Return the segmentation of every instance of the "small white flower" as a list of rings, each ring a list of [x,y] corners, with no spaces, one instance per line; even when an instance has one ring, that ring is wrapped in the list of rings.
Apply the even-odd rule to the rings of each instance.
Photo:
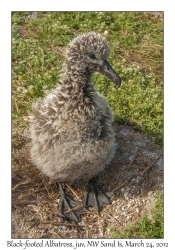
[[[153,95],[154,98],[157,98],[158,96],[158,94]]]
[[[27,88],[30,90],[31,90],[35,87],[32,85],[31,85]]]
[[[134,70],[131,68],[127,68],[127,70],[131,72],[132,71]]]
[[[17,91],[21,91],[22,88],[21,87],[17,87]]]
[[[22,92],[24,94],[28,92],[25,88]]]
[[[104,35],[108,35],[109,33],[106,29],[104,32]]]

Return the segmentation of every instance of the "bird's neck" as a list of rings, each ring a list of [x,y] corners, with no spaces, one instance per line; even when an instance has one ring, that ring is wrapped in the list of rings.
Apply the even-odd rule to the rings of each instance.
[[[69,110],[73,110],[77,109],[79,113],[83,113],[90,112],[94,115],[94,100],[96,95],[96,91],[91,81],[92,74],[85,72],[74,70],[70,70],[68,67],[66,70],[64,66],[64,72],[65,72],[62,77],[62,82],[61,93],[60,93],[63,97],[63,98],[67,100],[66,105],[66,106]]]
[[[89,88],[91,89],[95,89],[94,88],[92,84],[92,73],[91,73],[86,70],[86,71],[81,69],[77,69],[76,67],[71,69],[70,67],[64,67],[65,72],[63,76],[63,85],[67,86],[69,90],[72,93],[77,92],[81,93],[83,89],[83,91],[87,92]]]

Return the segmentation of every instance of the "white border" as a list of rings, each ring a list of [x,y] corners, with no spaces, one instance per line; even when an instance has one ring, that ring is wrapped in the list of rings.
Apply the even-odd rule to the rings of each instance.
[[[80,11],[164,11],[164,55],[164,81],[165,86],[164,89],[164,141],[165,193],[165,200],[164,204],[165,212],[164,242],[168,242],[170,250],[175,246],[174,228],[175,222],[174,217],[175,211],[174,207],[175,159],[175,107],[174,103],[175,97],[175,82],[174,78],[175,66],[174,62],[175,60],[175,30],[174,26],[175,22],[174,7],[174,0],[162,1],[158,0],[136,1],[126,0],[118,1],[96,1],[92,0],[84,1],[67,0],[48,1],[44,0],[40,1],[34,0],[27,1],[21,0],[7,0],[3,3],[0,3],[0,72],[1,79],[0,84],[0,167],[1,171],[0,176],[0,190],[1,194],[0,207],[0,220],[1,224],[0,228],[1,244],[3,250],[7,247],[7,241],[11,240],[11,155],[11,11]]]

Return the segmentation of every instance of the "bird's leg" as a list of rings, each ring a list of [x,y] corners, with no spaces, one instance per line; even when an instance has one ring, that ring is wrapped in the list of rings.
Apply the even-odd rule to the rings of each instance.
[[[79,222],[81,219],[81,214],[87,209],[80,207],[78,209],[79,204],[73,200],[68,197],[65,193],[62,187],[62,183],[58,181],[57,180],[57,185],[59,188],[61,195],[59,210],[60,213],[64,215],[65,216],[61,218],[62,220],[67,219],[72,220],[76,222]]]
[[[109,200],[108,196],[99,189],[96,182],[94,178],[90,180],[89,181],[87,193],[85,198],[84,207],[87,208],[88,206],[92,206],[96,208],[99,211],[103,203],[104,204],[109,204]]]

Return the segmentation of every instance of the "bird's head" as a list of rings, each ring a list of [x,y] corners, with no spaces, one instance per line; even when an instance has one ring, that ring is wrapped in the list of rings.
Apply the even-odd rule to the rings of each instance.
[[[119,87],[121,83],[121,80],[119,76],[110,65],[107,60],[108,57],[110,52],[109,47],[105,39],[101,37],[101,35],[94,32],[90,32],[78,36],[78,37],[74,38],[70,44],[70,46],[66,54],[66,63],[70,69],[70,70],[76,72],[77,70],[77,74],[83,73],[84,74],[91,74],[94,72],[99,72],[103,74],[113,81],[118,87]]]

